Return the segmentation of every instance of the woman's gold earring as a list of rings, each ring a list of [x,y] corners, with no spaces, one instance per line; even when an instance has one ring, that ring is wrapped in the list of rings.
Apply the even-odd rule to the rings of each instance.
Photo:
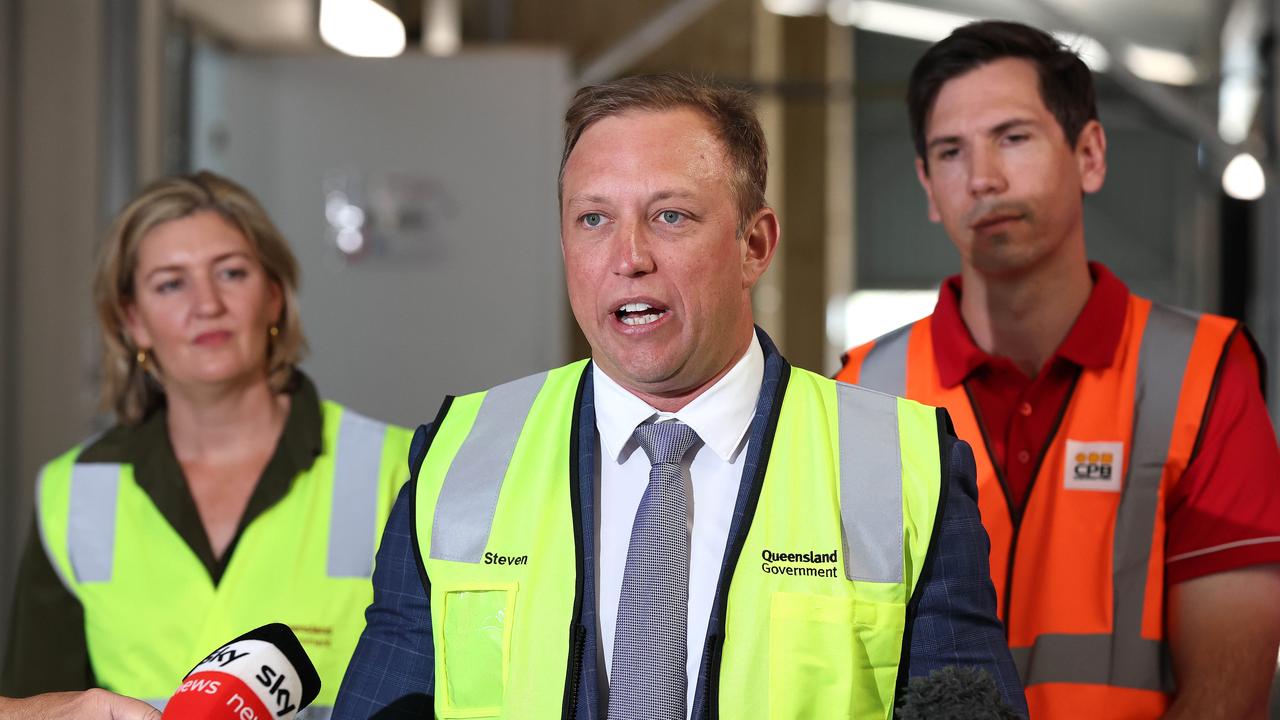
[[[269,329],[269,333],[272,338],[278,337],[279,333],[279,329],[276,325],[272,325]]]
[[[137,364],[141,367],[145,367],[148,359],[148,355],[145,349],[139,349],[136,356]]]

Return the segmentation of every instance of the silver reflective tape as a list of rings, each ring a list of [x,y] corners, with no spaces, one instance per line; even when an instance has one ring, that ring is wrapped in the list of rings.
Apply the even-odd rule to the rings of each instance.
[[[1046,634],[1038,637],[1032,647],[1011,648],[1011,653],[1024,686],[1049,683],[1070,683],[1103,685],[1164,692],[1172,692],[1172,675],[1164,661],[1165,649],[1161,642],[1134,637],[1121,639],[1105,634],[1070,635],[1062,634]],[[1127,645],[1128,664],[1115,664],[1120,644]]]
[[[344,409],[341,416],[335,453],[327,568],[328,577],[337,578],[366,578],[371,576],[377,540],[377,506],[383,446],[387,425]]]
[[[67,532],[68,552],[73,574],[79,583],[107,582],[112,578],[116,515],[121,465],[114,463],[76,463],[72,469]]]
[[[59,580],[68,591],[74,595],[71,584],[65,575],[62,563],[55,556],[52,551],[48,536],[48,531],[45,525],[45,513],[43,507],[44,485],[48,470],[47,466],[41,470],[37,482],[35,496],[36,520],[42,547],[48,560]]]
[[[903,577],[902,470],[896,398],[843,383],[836,383],[840,453],[840,509],[844,530],[846,576],[851,580],[899,583]]]
[[[436,506],[433,524],[430,555],[432,559],[479,563],[488,540],[501,486],[531,407],[547,376],[545,372],[507,383],[489,390],[483,399],[475,421],[446,474]]]
[[[158,699],[147,699],[141,700],[144,702],[158,710],[163,711],[167,704],[168,698]]]
[[[333,706],[309,706],[298,713],[295,720],[328,720],[332,716]]]
[[[1113,672],[1142,667],[1151,661],[1141,637],[1145,591],[1162,475],[1169,450],[1178,401],[1198,321],[1197,317],[1153,302],[1140,347],[1135,397],[1132,446],[1117,516],[1113,544],[1114,633],[1116,642],[1110,664]]]
[[[864,359],[858,379],[858,385],[891,395],[906,396],[906,375],[908,342],[913,324],[909,324],[880,337]]]

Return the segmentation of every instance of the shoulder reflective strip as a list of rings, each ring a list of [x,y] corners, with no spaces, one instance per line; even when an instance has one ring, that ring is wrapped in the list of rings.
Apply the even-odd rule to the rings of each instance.
[[[75,579],[80,583],[109,581],[112,576],[117,503],[121,465],[114,463],[73,464],[71,480],[68,515],[67,540],[68,554]]]
[[[1063,682],[1113,686],[1135,689],[1167,692],[1172,689],[1171,667],[1163,661],[1164,648],[1162,642],[1139,638],[1123,640],[1130,646],[1123,653],[1129,665],[1117,663],[1118,642],[1109,634],[1064,635],[1046,634],[1038,637],[1032,647],[1010,648],[1020,676],[1027,687],[1037,684]]]
[[[547,377],[545,372],[507,383],[489,390],[483,399],[474,423],[447,472],[437,501],[433,523],[430,555],[432,559],[479,563],[488,540],[501,486],[529,412]]]
[[[900,583],[903,576],[902,467],[897,406],[897,398],[843,383],[836,383],[840,451],[840,509],[844,531],[846,576],[851,580]]]
[[[898,329],[878,338],[864,360],[858,378],[858,385],[892,395],[905,396],[908,339],[914,323]]]
[[[299,712],[295,719],[300,720],[328,720],[332,717],[333,708],[330,706],[316,706],[312,705]]]
[[[1145,591],[1160,488],[1170,445],[1180,392],[1198,322],[1196,316],[1153,302],[1145,328],[1139,354],[1131,451],[1116,521],[1113,552],[1114,633],[1116,642],[1111,661],[1112,673],[1149,670],[1144,687],[1160,688],[1159,663],[1151,664],[1144,650],[1142,631]]]
[[[158,710],[163,711],[167,704],[168,698],[161,699],[145,699],[142,701]]]
[[[45,526],[45,513],[43,505],[44,484],[48,470],[47,466],[41,470],[37,482],[35,495],[36,517],[36,522],[38,526],[41,543],[46,556],[58,579],[71,594],[75,595],[72,585],[69,581],[64,572],[62,564],[52,551],[48,536],[48,530]]]
[[[377,505],[380,482],[383,445],[387,426],[343,408],[341,417],[335,455],[327,565],[328,576],[335,578],[366,578],[371,576],[377,540]]]

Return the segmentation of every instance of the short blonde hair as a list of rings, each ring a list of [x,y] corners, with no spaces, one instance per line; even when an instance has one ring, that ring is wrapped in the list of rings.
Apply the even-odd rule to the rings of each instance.
[[[111,408],[123,424],[136,424],[164,402],[164,392],[159,375],[138,362],[139,349],[125,330],[125,309],[135,298],[134,278],[140,241],[158,225],[206,211],[216,213],[242,232],[268,276],[282,290],[283,308],[276,324],[278,331],[269,344],[266,362],[269,383],[276,393],[290,387],[295,367],[307,350],[298,312],[299,273],[296,258],[260,203],[239,184],[207,170],[193,174],[163,178],[148,185],[118,214],[96,263],[94,297],[104,345],[102,401],[104,408]]]
[[[570,156],[585,130],[600,120],[634,111],[666,111],[687,108],[700,112],[711,122],[731,166],[730,185],[734,193],[738,212],[738,234],[744,233],[754,214],[766,205],[765,193],[768,170],[768,152],[766,138],[754,107],[754,98],[749,92],[688,75],[668,74],[631,76],[581,88],[576,93],[565,115],[565,137],[558,179],[560,199],[563,203],[564,172]]]

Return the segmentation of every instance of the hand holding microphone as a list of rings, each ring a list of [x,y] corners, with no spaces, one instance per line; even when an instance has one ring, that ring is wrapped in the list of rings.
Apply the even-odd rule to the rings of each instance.
[[[164,720],[291,720],[317,696],[321,685],[319,676],[293,632],[285,624],[273,623],[249,632],[220,647],[194,667],[167,703],[163,716]]]

